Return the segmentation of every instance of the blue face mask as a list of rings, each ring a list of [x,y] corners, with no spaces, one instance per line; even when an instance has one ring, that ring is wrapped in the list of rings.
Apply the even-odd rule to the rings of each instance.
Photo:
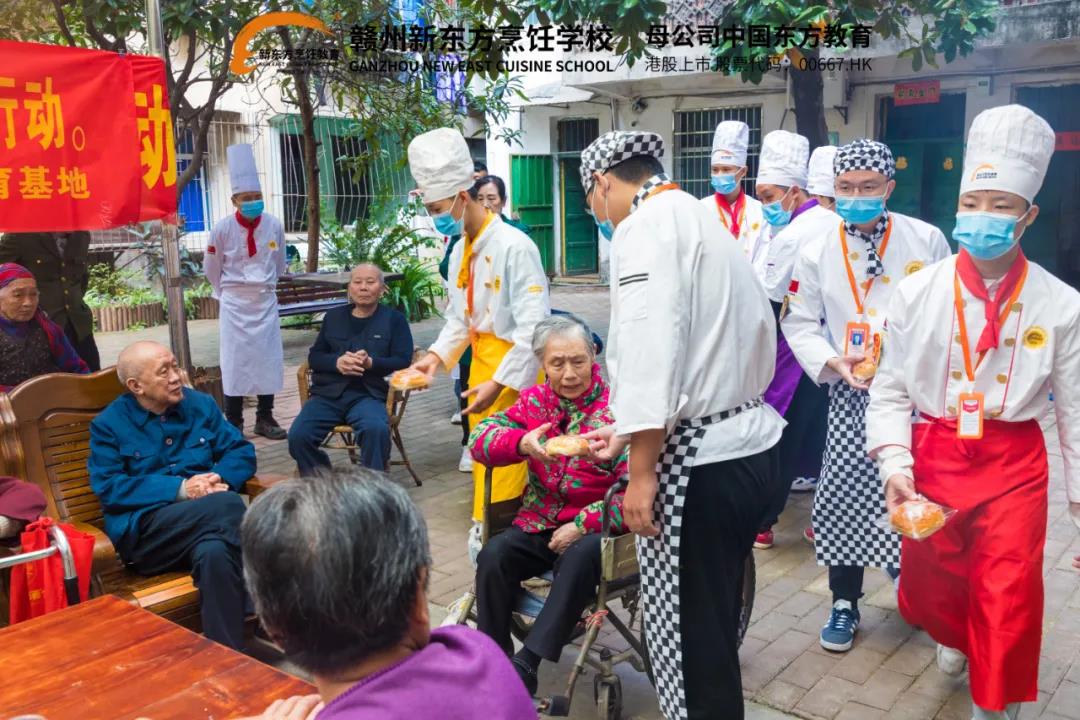
[[[594,221],[602,236],[609,241],[611,240],[615,231],[615,227],[613,223],[610,219],[603,222],[602,223],[594,217]]]
[[[711,176],[711,185],[715,192],[725,195],[734,191],[738,186],[738,182],[736,178],[736,174],[715,174]]]
[[[885,209],[885,201],[884,196],[872,197],[841,196],[837,195],[834,211],[847,222],[857,225],[867,223],[882,215]]]
[[[260,199],[259,200],[247,201],[241,202],[239,211],[242,216],[250,220],[257,218],[264,212],[264,201]]]
[[[771,203],[767,203],[762,205],[763,214],[768,224],[775,228],[782,228],[789,224],[791,219],[792,211],[783,209],[783,201],[787,194],[786,192],[781,199]]]
[[[985,260],[993,260],[1007,253],[1018,241],[1014,234],[1016,226],[1023,216],[1017,217],[1003,214],[984,212],[961,212],[956,214],[956,225],[952,235],[953,239],[974,258]]]
[[[460,219],[455,219],[452,214],[457,202],[456,196],[454,202],[449,210],[444,213],[432,216],[432,219],[436,230],[443,235],[450,236],[461,235],[463,232],[463,224],[464,216]]]

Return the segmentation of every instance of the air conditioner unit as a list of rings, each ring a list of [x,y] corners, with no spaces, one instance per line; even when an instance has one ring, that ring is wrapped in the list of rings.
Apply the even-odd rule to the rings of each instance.
[[[847,106],[847,70],[841,69],[823,71],[823,105],[827,110]]]

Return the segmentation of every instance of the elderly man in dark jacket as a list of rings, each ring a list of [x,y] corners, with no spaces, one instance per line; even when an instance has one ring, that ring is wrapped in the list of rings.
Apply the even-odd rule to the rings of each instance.
[[[386,376],[409,365],[413,354],[413,339],[404,314],[378,302],[385,289],[383,271],[375,265],[363,264],[353,269],[348,290],[351,305],[326,312],[319,335],[309,352],[309,365],[313,374],[311,395],[292,424],[288,436],[290,454],[296,460],[301,474],[309,474],[317,468],[330,466],[329,456],[321,449],[321,443],[334,426],[348,423],[358,437],[362,465],[377,470],[385,470],[389,461],[390,441],[389,420],[385,404],[389,389]]]
[[[92,489],[103,504],[106,531],[123,560],[139,574],[154,575],[173,569],[189,569],[200,592],[203,630],[207,637],[235,649],[242,649],[245,604],[239,527],[246,507],[238,492],[255,473],[256,460],[253,446],[224,417],[211,396],[183,387],[176,359],[167,348],[146,340],[127,347],[118,358],[117,373],[128,392],[113,401],[91,424],[89,470]]]
[[[83,299],[89,280],[88,263],[89,233],[85,231],[44,233],[6,233],[0,239],[0,263],[17,263],[27,268],[36,278],[40,295],[40,306],[50,319],[62,328],[76,352],[93,373],[101,369],[99,354],[93,335],[93,320],[91,312]]]

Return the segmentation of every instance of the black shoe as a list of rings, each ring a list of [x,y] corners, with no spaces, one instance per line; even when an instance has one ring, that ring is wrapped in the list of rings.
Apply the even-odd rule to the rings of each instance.
[[[264,417],[262,418],[257,418],[254,428],[254,433],[272,440],[282,440],[286,438],[287,434],[272,417]]]
[[[243,434],[243,421],[242,417],[238,419],[226,418],[228,423],[232,425]]]
[[[535,697],[538,686],[538,679],[537,672],[520,659],[515,657],[511,659],[512,665],[518,674],[530,696]]]

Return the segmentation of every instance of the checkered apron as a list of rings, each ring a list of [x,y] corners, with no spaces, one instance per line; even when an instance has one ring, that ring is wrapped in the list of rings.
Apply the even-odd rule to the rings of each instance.
[[[815,495],[812,513],[816,553],[819,564],[830,566],[898,567],[900,560],[900,536],[876,526],[874,521],[885,512],[884,494],[877,467],[866,451],[865,416],[869,400],[868,393],[851,387],[844,382],[839,382],[830,387],[826,444],[820,481]]]
[[[682,666],[679,581],[679,560],[683,509],[696,454],[709,426],[763,404],[762,398],[756,398],[734,409],[697,419],[680,421],[668,437],[657,468],[659,486],[654,508],[660,530],[658,537],[637,537],[637,549],[642,581],[643,614],[648,650],[661,710],[667,720],[676,720],[688,717]]]

